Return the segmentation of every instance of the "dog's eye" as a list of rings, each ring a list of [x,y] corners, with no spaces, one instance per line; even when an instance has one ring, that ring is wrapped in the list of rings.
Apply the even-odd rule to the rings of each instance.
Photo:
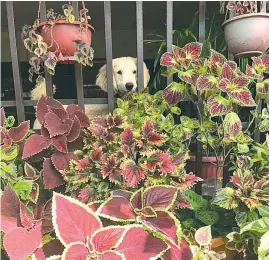
[[[116,72],[121,75],[122,73],[122,71],[120,70]]]
[[[137,71],[135,70],[134,69],[133,74],[136,74]]]

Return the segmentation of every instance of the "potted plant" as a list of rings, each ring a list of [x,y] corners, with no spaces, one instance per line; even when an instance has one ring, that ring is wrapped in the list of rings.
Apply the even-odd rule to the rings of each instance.
[[[221,10],[224,10],[224,5],[227,8],[225,21],[223,24],[225,39],[227,45],[230,53],[231,53],[236,57],[250,57],[260,55],[265,52],[269,47],[269,37],[268,33],[269,29],[269,14],[265,11],[268,11],[268,1],[261,1],[258,9],[258,1],[232,1],[226,2],[222,1],[221,3],[222,7]],[[231,15],[227,19],[228,11]]]
[[[267,80],[262,81],[264,77],[263,73],[269,73],[269,63],[268,54],[257,58],[253,58],[253,66],[247,65],[246,74],[241,71],[235,62],[229,61],[221,54],[211,49],[211,56],[201,56],[202,52],[202,43],[190,43],[181,48],[174,45],[172,53],[168,52],[164,54],[161,59],[161,65],[167,67],[167,75],[173,75],[177,73],[178,79],[167,86],[163,93],[164,99],[170,104],[177,104],[186,97],[190,99],[195,106],[200,119],[197,129],[195,137],[203,143],[205,155],[213,153],[216,161],[216,175],[217,179],[221,179],[221,170],[226,164],[227,158],[230,158],[231,152],[244,153],[248,150],[248,145],[252,139],[246,134],[250,127],[243,130],[241,121],[237,114],[240,107],[250,107],[256,108],[253,113],[257,113],[257,105],[253,98],[249,87],[256,87],[256,99],[259,103],[262,97],[268,92]],[[181,116],[181,124],[188,128],[190,121]],[[252,125],[253,120],[249,120],[249,125]],[[256,83],[258,77],[262,82]],[[198,106],[201,102],[204,106]]]
[[[37,19],[32,26],[26,25],[23,27],[21,36],[25,47],[30,53],[31,57],[29,61],[30,66],[29,73],[29,80],[32,81],[33,74],[42,75],[45,68],[50,74],[54,75],[57,62],[66,63],[72,63],[77,62],[85,66],[87,65],[92,66],[94,52],[91,46],[91,42],[92,34],[94,31],[93,27],[87,22],[91,17],[87,15],[88,11],[83,3],[83,8],[80,10],[78,20],[75,19],[73,7],[69,4],[64,4],[62,7],[64,15],[55,13],[53,9],[47,9],[47,22],[40,22],[40,18]]]

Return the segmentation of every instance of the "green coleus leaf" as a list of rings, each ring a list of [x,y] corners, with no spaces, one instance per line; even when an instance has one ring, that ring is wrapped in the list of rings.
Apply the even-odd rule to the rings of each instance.
[[[18,155],[18,146],[14,145],[15,146],[4,147],[3,150],[2,148],[0,152],[1,158],[1,160],[7,161],[11,161],[15,159]]]
[[[259,213],[262,217],[269,217],[269,206],[261,205],[263,206],[260,206],[257,208]]]
[[[259,260],[264,260],[269,259],[269,231],[267,231],[260,239],[260,244],[258,250],[258,252]]]
[[[5,121],[5,127],[8,128],[13,127],[13,126],[15,122],[15,117],[13,116],[8,116]]]
[[[238,152],[241,153],[248,153],[249,152],[249,148],[247,144],[242,144],[238,143],[237,146]]]
[[[262,132],[268,132],[269,130],[269,120],[267,119],[265,119],[261,121],[259,125],[259,130]]]
[[[181,109],[178,107],[172,107],[171,110],[172,113],[178,115],[182,114],[181,113]]]
[[[15,164],[13,163],[8,164],[4,162],[0,162],[0,176],[3,178],[8,178],[8,175],[11,175],[15,177],[17,174],[17,168]]]
[[[203,210],[201,209],[206,209],[208,205],[208,201],[202,197],[202,196],[191,190],[187,190],[182,192],[183,196],[187,198],[188,201],[191,205],[194,211]]]
[[[30,194],[32,190],[33,182],[32,180],[24,180],[22,179],[20,180],[12,186],[17,195],[23,200],[28,200],[30,198]]]
[[[226,187],[217,192],[216,196],[215,197],[212,202],[217,205],[223,208],[228,209],[232,209],[237,208],[239,204],[238,202],[233,195],[234,191],[232,188],[228,187]]]
[[[216,223],[219,219],[219,214],[217,212],[213,211],[206,210],[202,209],[202,210],[197,211],[195,215],[195,217],[201,221],[206,225],[212,225]]]
[[[200,126],[199,121],[196,119],[192,119],[188,117],[184,116],[181,116],[180,119],[181,123],[184,127],[192,129],[199,128]]]
[[[263,218],[256,220],[250,223],[243,227],[240,231],[241,234],[247,231],[255,231],[260,233],[264,233],[268,231],[269,231],[269,217],[263,217]]]

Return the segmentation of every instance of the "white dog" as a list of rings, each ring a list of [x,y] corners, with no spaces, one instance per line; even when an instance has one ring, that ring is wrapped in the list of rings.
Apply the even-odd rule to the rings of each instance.
[[[137,59],[132,57],[120,57],[112,60],[113,70],[113,83],[114,95],[122,96],[128,92],[135,92],[137,89]],[[97,116],[100,116],[108,114],[108,104],[85,104],[85,112],[87,116],[91,119]],[[107,93],[107,85],[106,64],[100,68],[96,80],[96,84],[103,90]],[[40,99],[42,95],[46,95],[46,88],[45,84],[40,84],[35,87],[31,92],[31,99],[36,100]],[[144,62],[143,67],[144,73],[144,87],[147,87],[150,77],[147,67]],[[33,128],[36,129],[40,129],[39,121],[35,120]],[[54,93],[55,91],[55,85],[54,87]]]

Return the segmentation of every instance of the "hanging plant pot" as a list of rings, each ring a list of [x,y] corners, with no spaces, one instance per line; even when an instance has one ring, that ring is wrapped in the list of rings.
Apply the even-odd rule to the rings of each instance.
[[[76,45],[75,45],[74,41],[80,41],[86,43],[90,45],[91,44],[92,34],[94,32],[94,28],[89,24],[85,24],[85,27],[83,31],[80,30],[80,23],[76,21],[72,23],[70,23],[65,20],[57,20],[53,26],[49,26],[46,22],[39,23],[39,29],[44,41],[48,46],[48,51],[55,53],[59,57],[58,61],[62,63],[75,63],[74,53],[77,51]]]
[[[230,18],[224,22],[222,26],[223,26],[226,44],[227,44],[229,52],[233,54],[236,58],[245,57],[249,57],[261,55],[263,53],[269,48],[269,13],[252,13],[250,14],[245,14]]]

